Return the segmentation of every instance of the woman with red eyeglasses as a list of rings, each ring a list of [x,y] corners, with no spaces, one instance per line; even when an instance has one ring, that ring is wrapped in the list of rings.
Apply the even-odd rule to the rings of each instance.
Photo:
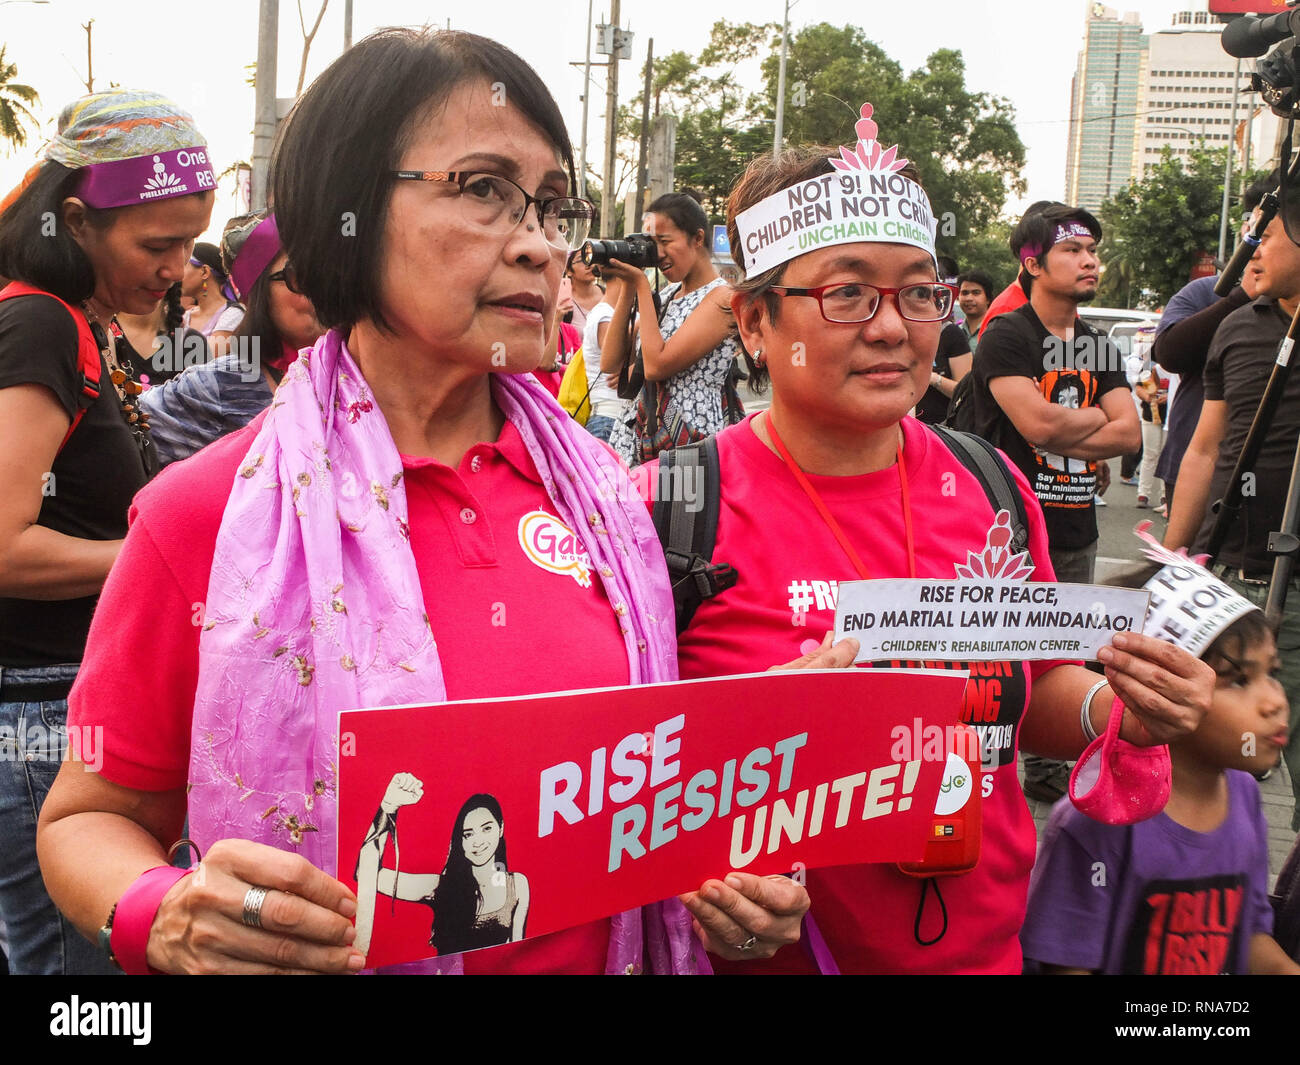
[[[736,584],[700,603],[678,640],[681,677],[700,678],[748,672],[757,660],[836,666],[855,657],[853,641],[828,646],[839,582],[909,576],[952,580],[971,559],[1011,559],[1011,512],[996,513],[989,494],[943,437],[908,414],[929,385],[934,352],[955,291],[936,280],[933,217],[915,171],[875,143],[875,127],[865,107],[858,145],[831,159],[828,149],[795,149],[755,160],[730,196],[728,234],[746,273],[730,301],[756,384],[772,386],[771,406],[717,436],[720,490],[714,562],[735,567]],[[1125,739],[1154,744],[1193,728],[1210,700],[1213,674],[1185,651],[1139,635],[1123,634],[1101,652],[1105,678],[1072,663],[973,662],[962,716],[979,723],[983,836],[978,865],[961,875],[914,877],[883,863],[807,870],[811,909],[802,944],[790,944],[794,891],[761,899],[741,882],[714,881],[684,898],[697,923],[697,934],[728,972],[1020,972],[1019,934],[1035,850],[1034,824],[1016,778],[1020,745],[1049,755],[1077,757],[1087,741],[1084,721],[1102,731],[1116,697],[1123,699]],[[1020,497],[1028,528],[1023,558],[1037,581],[1053,581],[1041,508],[1021,476],[1003,471],[1008,500]],[[997,677],[1000,699],[975,711],[986,677]],[[872,727],[873,707],[863,707],[864,728]]]

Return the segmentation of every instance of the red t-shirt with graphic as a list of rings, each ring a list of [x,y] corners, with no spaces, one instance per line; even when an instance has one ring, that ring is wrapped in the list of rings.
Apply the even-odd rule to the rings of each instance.
[[[857,865],[807,871],[813,916],[843,972],[957,972],[1018,973],[1022,965],[1018,939],[1035,850],[1035,829],[1016,776],[1016,743],[1032,680],[1059,663],[972,663],[962,716],[980,736],[984,759],[981,858],[972,873],[937,880],[947,912],[947,931],[931,946],[919,946],[913,935],[924,882],[901,874],[893,865]],[[780,457],[755,436],[749,419],[717,435],[722,487],[715,561],[732,564],[739,574],[735,586],[702,604],[679,640],[680,675],[685,679],[754,672],[801,657],[832,629],[838,581],[859,579],[850,561]],[[954,566],[983,550],[995,514],[978,482],[926,427],[910,417],[902,421],[918,577],[955,578]],[[893,466],[880,472],[854,477],[808,476],[874,578],[909,576],[899,471]],[[1037,566],[1030,580],[1053,580],[1041,510],[1022,476],[1015,474],[1030,522],[1029,550]],[[750,972],[814,972],[803,944],[785,948],[769,961],[716,965],[721,971]],[[925,891],[920,938],[933,939],[944,925],[933,888]],[[898,662],[887,665],[966,668],[956,664]]]
[[[449,700],[501,697],[629,683],[629,670],[623,638],[598,578],[583,588],[562,549],[565,531],[518,432],[508,421],[496,442],[474,445],[455,469],[429,458],[402,457],[409,511],[410,539],[426,610],[438,647]],[[187,780],[201,618],[220,522],[236,472],[261,424],[261,418],[165,471],[137,495],[124,548],[106,583],[92,624],[83,664],[70,697],[69,724],[104,726],[102,775],[115,783],[147,792],[182,788]],[[465,955],[466,972],[519,973],[598,973],[604,971],[609,921],[602,920],[568,931]],[[557,655],[544,643],[558,634],[581,653]],[[146,648],[151,667],[122,672],[140,658]],[[446,855],[426,858],[437,872]]]

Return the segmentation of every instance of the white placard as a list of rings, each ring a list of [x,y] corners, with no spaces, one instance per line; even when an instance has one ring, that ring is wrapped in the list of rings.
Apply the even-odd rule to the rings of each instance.
[[[1142,631],[1149,600],[1148,591],[1089,585],[1041,583],[1010,580],[964,580],[883,579],[839,584],[834,638],[853,637],[862,644],[857,663],[895,659],[949,661],[1039,660],[1061,658],[1092,660],[1117,632]]]

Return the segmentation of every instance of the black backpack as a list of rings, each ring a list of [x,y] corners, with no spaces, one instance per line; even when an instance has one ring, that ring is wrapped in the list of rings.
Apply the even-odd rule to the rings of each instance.
[[[685,631],[700,603],[735,585],[739,574],[730,564],[713,562],[720,508],[720,473],[716,437],[709,437],[700,442],[660,453],[659,480],[652,518],[664,550],[672,585],[678,634]],[[1025,506],[1013,476],[992,445],[979,437],[933,425],[926,426],[979,482],[995,514],[1002,509],[1012,514],[1012,551],[1028,549],[1028,522]],[[695,484],[702,489],[691,502],[682,491],[671,491],[673,483],[687,479],[687,470],[694,470]]]
[[[943,424],[948,429],[964,433],[976,433],[977,423],[974,397],[975,385],[974,380],[975,376],[973,369],[957,382],[951,397]]]

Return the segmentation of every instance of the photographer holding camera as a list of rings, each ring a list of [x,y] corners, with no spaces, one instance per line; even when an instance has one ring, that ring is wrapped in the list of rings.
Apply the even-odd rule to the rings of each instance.
[[[1256,300],[1228,313],[1214,334],[1204,372],[1204,402],[1196,428],[1179,469],[1176,494],[1164,543],[1170,548],[1189,547],[1193,552],[1206,550],[1215,519],[1208,504],[1223,497],[1255,417],[1276,355],[1300,299],[1300,249],[1288,235],[1282,212],[1266,228],[1249,266],[1255,270]],[[1300,378],[1291,376],[1275,416],[1269,422],[1263,446],[1242,499],[1242,510],[1211,568],[1219,578],[1256,605],[1264,606],[1272,577],[1273,559],[1267,547],[1269,533],[1282,527],[1283,504],[1300,435]],[[1300,699],[1300,663],[1294,651],[1300,644],[1300,591],[1291,586],[1277,639],[1282,661],[1281,680],[1293,705]],[[1284,754],[1298,804],[1292,815],[1291,829],[1300,829],[1300,745],[1294,729]]]
[[[744,416],[730,379],[740,348],[730,310],[731,289],[719,275],[711,260],[708,217],[697,199],[686,193],[669,193],[653,201],[643,223],[657,250],[657,266],[671,283],[658,293],[662,311],[656,314],[655,294],[641,268],[612,257],[604,267],[605,276],[624,282],[610,326],[602,360],[603,367],[622,368],[630,356],[633,330],[628,327],[634,308],[638,315],[639,355],[647,385],[635,407],[635,424],[616,424],[609,443],[634,465],[649,461],[662,451],[709,437]]]

